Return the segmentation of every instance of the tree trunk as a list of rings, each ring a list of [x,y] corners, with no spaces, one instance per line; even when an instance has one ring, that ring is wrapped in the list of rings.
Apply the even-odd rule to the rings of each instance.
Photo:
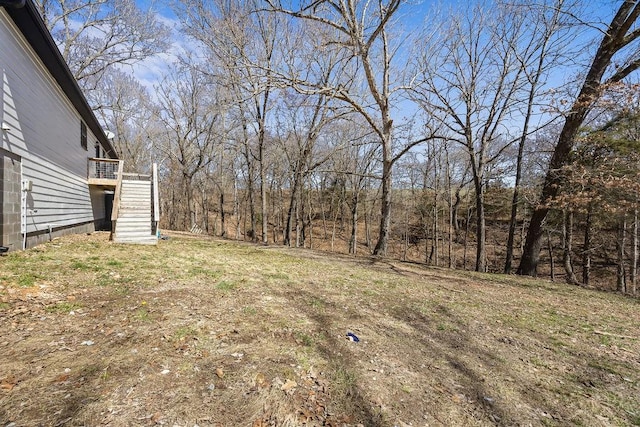
[[[466,221],[465,222],[464,248],[463,253],[463,269],[467,271],[467,259],[468,243],[468,239],[470,223],[471,218],[472,210],[471,208],[468,208]]]
[[[370,212],[367,206],[367,196],[366,198],[367,193],[365,193],[364,204],[363,202],[364,207],[365,219],[364,217],[365,223],[365,243],[367,248],[369,248],[369,252],[372,245],[371,240],[371,226],[370,228],[371,221],[370,216]]]
[[[386,255],[391,217],[391,202],[392,180],[391,171],[392,173],[392,168],[390,148],[386,143],[383,148],[383,169],[382,176],[381,215],[378,240],[373,252],[373,255],[383,256]]]
[[[584,233],[584,242],[582,262],[582,281],[584,286],[588,286],[590,281],[591,265],[591,251],[592,229],[592,206],[593,205],[589,204],[586,216],[585,226]]]
[[[563,264],[566,276],[566,283],[574,285],[578,285],[579,283],[573,269],[572,261],[571,257],[572,253],[573,221],[573,211],[569,210],[563,212],[563,227],[562,231],[563,241]]]
[[[405,207],[404,229],[403,250],[403,261],[407,261],[407,255],[409,243],[409,211],[408,207]]]
[[[638,208],[634,208],[634,221],[633,225],[632,246],[632,256],[630,276],[630,286],[629,292],[632,296],[636,294],[637,283],[638,263],[638,234],[639,230],[638,221]]]
[[[359,193],[356,189],[353,196],[351,209],[352,227],[351,234],[349,242],[349,254],[356,255],[357,249],[357,238],[358,216]]]
[[[307,193],[307,204],[306,202],[307,208],[307,225],[308,233],[307,233],[309,245],[309,249],[313,249],[313,218],[314,216],[313,211],[313,207],[311,199],[311,192],[310,189]]]
[[[506,258],[504,270],[504,274],[511,274],[512,270],[513,256],[513,250],[515,238],[515,233],[517,225],[517,210],[519,199],[519,188],[521,161],[521,150],[519,146],[519,151],[517,163],[517,169],[512,201],[510,218],[506,251]]]
[[[477,231],[476,229],[477,237],[476,264],[476,272],[486,272],[486,227],[485,220],[484,197],[484,189],[482,185],[476,187],[476,191],[480,193],[476,197],[476,210],[477,216],[476,221]]]
[[[320,186],[319,191],[320,206],[322,218],[323,232],[324,238],[326,241],[328,237],[327,224],[327,219],[325,199],[325,179],[322,179],[318,186]]]
[[[438,207],[439,185],[438,163],[437,158],[434,158],[434,192],[433,201],[434,205],[433,228],[433,246],[435,262],[434,263],[435,266],[439,266],[439,211]]]
[[[294,184],[291,190],[289,207],[287,216],[285,229],[284,236],[284,240],[283,244],[286,246],[291,246],[291,235],[293,227],[293,217],[297,210],[297,199],[299,191],[299,187],[300,177],[298,171],[294,175]],[[297,240],[296,247],[299,245]],[[296,219],[296,227],[298,223]]]
[[[247,131],[246,124],[243,124],[243,127],[245,135],[245,142],[243,154],[247,167],[247,189],[249,201],[250,229],[247,233],[246,226],[244,227],[245,235],[249,235],[252,241],[257,241],[257,223],[255,197],[255,184],[254,169],[252,159],[253,156],[250,150]],[[246,221],[246,214],[245,216],[245,223]]]
[[[241,233],[241,229],[240,224],[241,224],[240,213],[240,203],[238,191],[238,187],[237,178],[234,178],[233,183],[234,181],[234,200],[233,204],[234,208],[233,213],[236,219],[236,240],[240,240]]]
[[[266,175],[266,168],[264,158],[264,144],[260,142],[259,149],[259,170],[260,180],[261,202],[262,230],[261,237],[261,241],[264,245],[268,243],[268,209],[267,196]]]
[[[462,186],[461,184],[456,190],[455,195],[455,201],[452,206],[451,211],[452,222],[454,228],[456,242],[459,238],[459,228],[460,230],[458,215],[459,208],[462,200],[461,194]]]
[[[448,239],[447,258],[448,259],[447,266],[449,268],[455,268],[455,263],[453,259],[453,223],[454,219],[453,214],[453,206],[452,183],[449,154],[448,150],[446,150],[446,167],[447,181],[448,209],[448,231],[447,235]]]
[[[305,217],[306,216],[305,207],[305,203],[303,202],[301,197],[298,204],[299,208],[300,209],[296,209],[296,221],[298,224],[299,238],[296,238],[296,247],[306,247],[306,238],[307,240],[306,231],[307,225]]]
[[[626,265],[625,261],[626,253],[625,255],[626,235],[626,215],[623,214],[623,218],[619,224],[619,233],[617,245],[618,247],[618,255],[617,278],[617,288],[618,292],[625,293],[627,292],[626,283]]]
[[[219,205],[221,220],[221,229],[220,236],[224,238],[225,236],[226,238],[226,218],[224,206],[224,192],[221,188],[219,199]]]
[[[547,239],[548,251],[550,262],[550,277],[551,281],[555,281],[555,261],[553,253],[553,248],[551,238],[551,233],[548,229],[547,232]]]
[[[185,215],[185,224],[188,230],[196,223],[196,212],[194,204],[193,196],[193,192],[191,178],[187,174],[183,174],[184,189],[184,193],[186,198],[187,203]]]

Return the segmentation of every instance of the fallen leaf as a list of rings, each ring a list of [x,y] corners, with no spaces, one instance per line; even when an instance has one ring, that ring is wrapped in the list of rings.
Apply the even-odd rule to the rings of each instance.
[[[456,394],[452,396],[452,400],[456,403],[460,404],[466,400],[466,396],[463,394]]]
[[[255,379],[255,384],[258,386],[263,388],[267,386],[267,383],[266,378],[264,374],[259,372],[259,373],[256,374]]]
[[[3,379],[0,383],[0,389],[4,390],[5,391],[10,391],[18,384],[18,380],[14,377],[10,377]]]
[[[68,373],[63,373],[65,374],[62,374],[57,377],[56,376],[55,382],[59,383],[64,382],[68,380],[70,376]]]
[[[225,375],[223,370],[221,369],[223,368],[217,368],[215,371],[216,375],[220,378],[223,378],[224,376]]]
[[[291,380],[287,380],[280,389],[286,393],[292,392],[295,387],[297,387],[297,383],[296,382]]]
[[[2,382],[0,385],[1,390],[10,391],[14,388],[16,384],[12,383]]]

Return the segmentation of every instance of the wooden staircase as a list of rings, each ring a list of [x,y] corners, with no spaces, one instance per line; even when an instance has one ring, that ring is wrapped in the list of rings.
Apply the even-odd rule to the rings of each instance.
[[[157,236],[160,217],[157,164],[152,164],[151,174],[125,173],[123,168],[124,164],[123,160],[96,158],[89,158],[87,165],[87,181],[89,185],[107,191],[113,191],[113,205],[111,211],[111,239],[118,243],[147,244],[157,244]]]
[[[153,229],[152,224],[153,217],[152,212],[152,182],[147,180],[129,180],[123,179],[121,183],[119,204],[113,237],[114,242],[119,243],[146,244],[157,244],[158,239]]]

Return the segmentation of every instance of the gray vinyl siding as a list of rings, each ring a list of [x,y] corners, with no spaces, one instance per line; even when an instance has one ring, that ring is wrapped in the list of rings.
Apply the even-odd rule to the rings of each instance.
[[[32,180],[32,190],[27,199],[27,232],[46,230],[49,225],[54,227],[71,225],[94,221],[94,215],[89,188],[86,179],[87,157],[93,157],[96,138],[89,128],[87,132],[89,152],[80,146],[80,129],[81,117],[65,94],[24,39],[4,10],[0,7],[0,56],[2,121],[12,129],[8,132],[2,132],[2,148],[22,157],[23,179]]]
[[[28,158],[23,158],[23,179],[28,179],[32,181],[32,189],[27,199],[27,232],[42,231],[47,229],[50,224],[54,228],[88,222],[92,222],[94,218],[89,190],[86,180],[63,169],[49,163],[45,160],[32,156]]]

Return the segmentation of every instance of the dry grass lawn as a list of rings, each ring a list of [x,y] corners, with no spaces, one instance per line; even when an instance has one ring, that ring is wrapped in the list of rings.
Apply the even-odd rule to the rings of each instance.
[[[155,247],[118,245],[109,242],[105,233],[59,239],[40,247],[0,258],[0,427],[8,426],[301,426],[328,426],[640,425],[640,305],[637,300],[543,281],[457,272],[377,259],[353,258],[302,250],[258,246],[175,234]],[[359,336],[360,342],[346,340],[347,331]]]

